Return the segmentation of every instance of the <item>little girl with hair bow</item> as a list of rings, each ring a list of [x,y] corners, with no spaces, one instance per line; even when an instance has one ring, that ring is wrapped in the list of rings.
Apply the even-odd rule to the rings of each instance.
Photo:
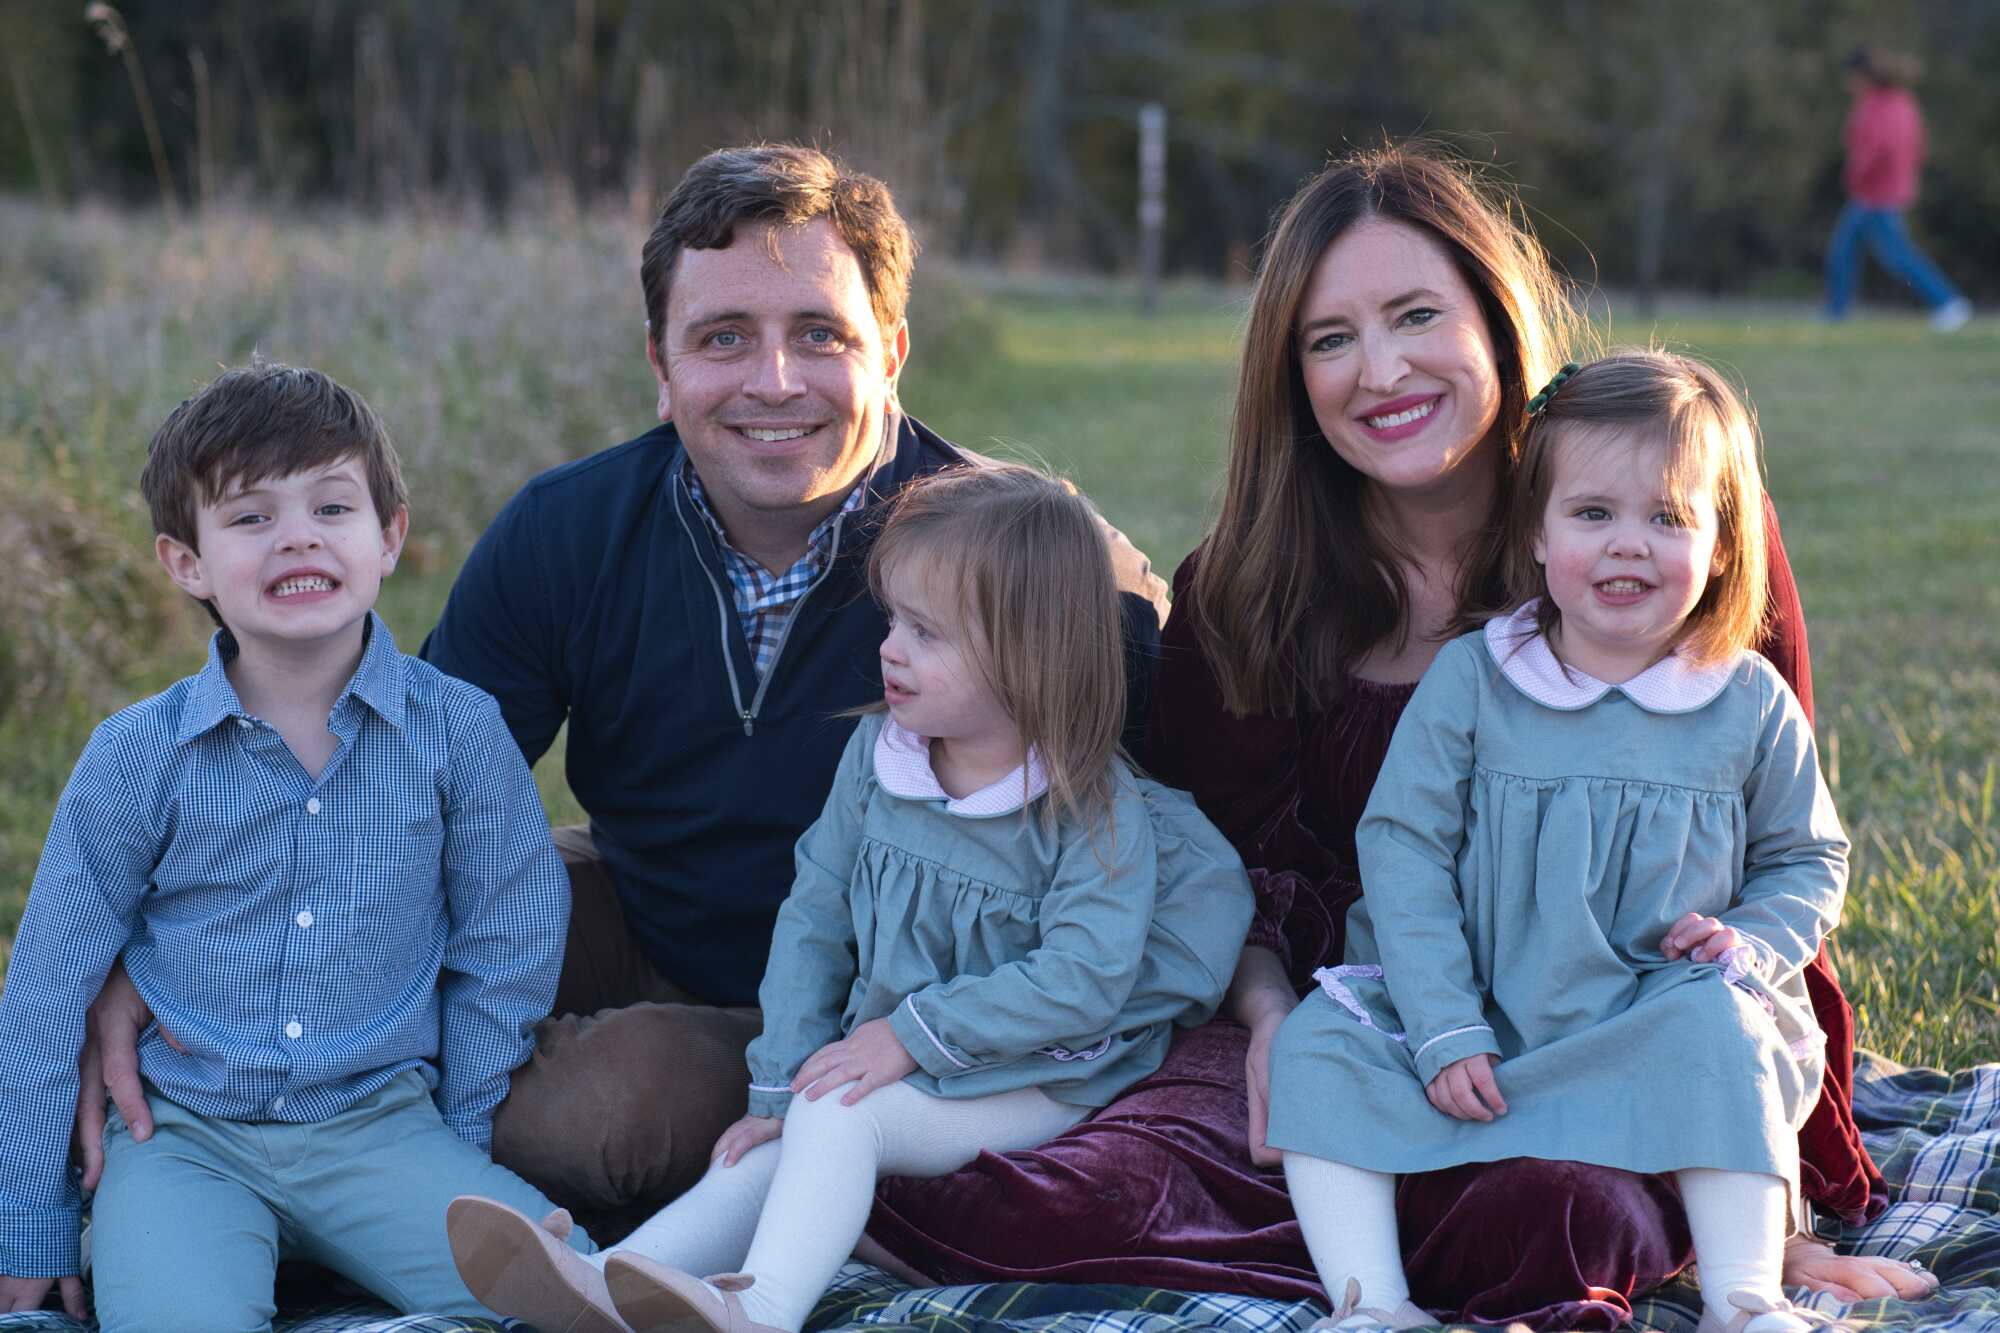
[[[1568,370],[1535,401],[1509,511],[1508,611],[1444,647],[1403,714],[1357,835],[1364,896],[1350,912],[1346,956],[1281,1028],[1273,1051],[1269,1143],[1282,1150],[1292,1198],[1339,1327],[1433,1323],[1411,1300],[1396,1236],[1397,1175],[1529,1156],[1674,1175],[1692,1231],[1704,1298],[1702,1333],[1798,1333],[1818,1319],[1789,1305],[1780,1283],[1784,1241],[1800,1220],[1797,1132],[1818,1095],[1825,1059],[1801,974],[1840,915],[1848,846],[1822,778],[1805,713],[1773,667],[1749,650],[1766,604],[1761,494],[1754,423],[1736,396],[1710,368],[1680,356],[1634,351]]]

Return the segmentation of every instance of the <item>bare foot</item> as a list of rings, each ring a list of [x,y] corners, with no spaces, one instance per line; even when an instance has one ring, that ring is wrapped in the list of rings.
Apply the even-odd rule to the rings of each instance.
[[[1939,1289],[1939,1278],[1912,1262],[1879,1256],[1840,1255],[1824,1243],[1806,1236],[1793,1236],[1787,1243],[1784,1259],[1783,1281],[1788,1285],[1802,1285],[1813,1291],[1832,1294],[1844,1301],[1891,1298],[1906,1300],[1920,1300]]]

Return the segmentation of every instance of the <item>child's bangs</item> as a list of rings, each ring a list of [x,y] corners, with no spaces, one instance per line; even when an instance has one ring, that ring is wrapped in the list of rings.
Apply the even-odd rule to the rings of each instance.
[[[882,535],[870,571],[871,588],[879,602],[888,605],[891,583],[907,570],[917,576],[917,585],[935,615],[955,624],[972,622],[977,593],[962,544],[953,540],[946,524],[908,521]]]
[[[362,463],[364,486],[373,489],[368,471],[367,447],[362,442],[329,437],[300,439],[295,437],[283,440],[247,439],[220,445],[206,458],[198,455],[192,460],[202,504],[213,506],[233,494],[268,482],[304,473],[328,470],[350,460]]]
[[[1659,493],[1676,522],[1689,522],[1698,511],[1697,501],[1704,493],[1714,493],[1720,503],[1720,465],[1726,443],[1719,439],[1720,425],[1698,405],[1685,405],[1663,421],[1655,417],[1636,417],[1630,420],[1565,421],[1551,426],[1551,464],[1541,481],[1544,504],[1556,486],[1561,466],[1590,467],[1602,458],[1621,471],[1631,467],[1635,458],[1648,448],[1657,449],[1664,460]]]
[[[1705,404],[1697,402],[1684,405],[1655,437],[1668,456],[1663,488],[1671,515],[1681,524],[1692,521],[1697,511],[1696,500],[1704,494],[1712,496],[1719,511],[1722,507],[1721,465],[1727,442],[1722,426]]]

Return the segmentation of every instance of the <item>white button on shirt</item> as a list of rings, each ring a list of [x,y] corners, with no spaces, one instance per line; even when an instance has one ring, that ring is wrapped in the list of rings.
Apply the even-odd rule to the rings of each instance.
[[[315,918],[312,912],[308,910],[302,910],[295,917],[296,924],[302,929],[310,928],[314,923]]]
[[[120,954],[168,1033],[202,1032],[201,1051],[188,1056],[151,1037],[139,1048],[148,1081],[192,1115],[237,1121],[324,1122],[416,1067],[438,1080],[432,1101],[456,1136],[483,1150],[508,1074],[529,1055],[527,1027],[548,1010],[560,965],[567,884],[531,775],[492,697],[398,652],[387,626],[371,614],[363,660],[326,719],[337,748],[316,778],[289,758],[269,724],[250,715],[226,677],[231,644],[218,632],[201,671],[97,728],[58,804],[25,911],[26,943],[9,960],[0,1026],[0,1271],[77,1273],[78,1212],[66,1170],[74,1103],[50,1072],[77,1066],[66,1035],[83,1033],[90,996],[78,993],[77,977],[102,976]],[[301,928],[297,916],[320,901],[334,914]],[[453,967],[448,991],[436,978],[447,952]]]
[[[306,801],[305,808],[308,814],[316,815],[320,812],[321,804],[317,797],[311,797]]]

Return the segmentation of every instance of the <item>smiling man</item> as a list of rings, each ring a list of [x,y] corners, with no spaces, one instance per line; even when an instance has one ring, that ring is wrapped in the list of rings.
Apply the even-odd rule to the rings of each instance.
[[[660,1203],[700,1177],[715,1139],[745,1108],[744,1047],[761,1025],[754,1005],[777,908],[791,887],[793,843],[819,813],[852,721],[841,712],[882,697],[877,652],[885,621],[865,590],[864,564],[883,501],[915,477],[970,460],[898,408],[897,384],[911,347],[905,312],[916,246],[885,185],[807,148],[770,146],[717,151],[695,164],[670,195],[642,252],[641,275],[660,426],[632,441],[537,477],[501,512],[469,558],[424,656],[495,694],[525,755],[539,758],[567,721],[567,778],[591,825],[557,833],[572,878],[574,911],[557,1008],[497,1118],[495,1153],[560,1200],[598,1210]],[[1136,551],[1113,534],[1141,639],[1163,588]]]
[[[496,1121],[496,1154],[562,1200],[597,1211],[660,1203],[698,1179],[717,1135],[744,1111],[747,1081],[742,1051],[761,1024],[754,1005],[777,908],[791,887],[793,843],[819,813],[852,721],[842,711],[882,697],[877,652],[885,622],[865,590],[864,564],[882,502],[915,477],[970,460],[898,408],[897,384],[911,346],[905,311],[916,246],[885,185],[803,147],[765,146],[717,151],[693,165],[671,194],[642,252],[641,273],[660,427],[535,479],[499,515],[468,560],[424,656],[495,693],[525,755],[537,759],[567,721],[567,776],[591,826],[557,833],[572,878],[574,911],[557,1007]],[[1129,585],[1154,601],[1161,586],[1121,537]],[[1128,611],[1144,636],[1152,617],[1134,597]]]

